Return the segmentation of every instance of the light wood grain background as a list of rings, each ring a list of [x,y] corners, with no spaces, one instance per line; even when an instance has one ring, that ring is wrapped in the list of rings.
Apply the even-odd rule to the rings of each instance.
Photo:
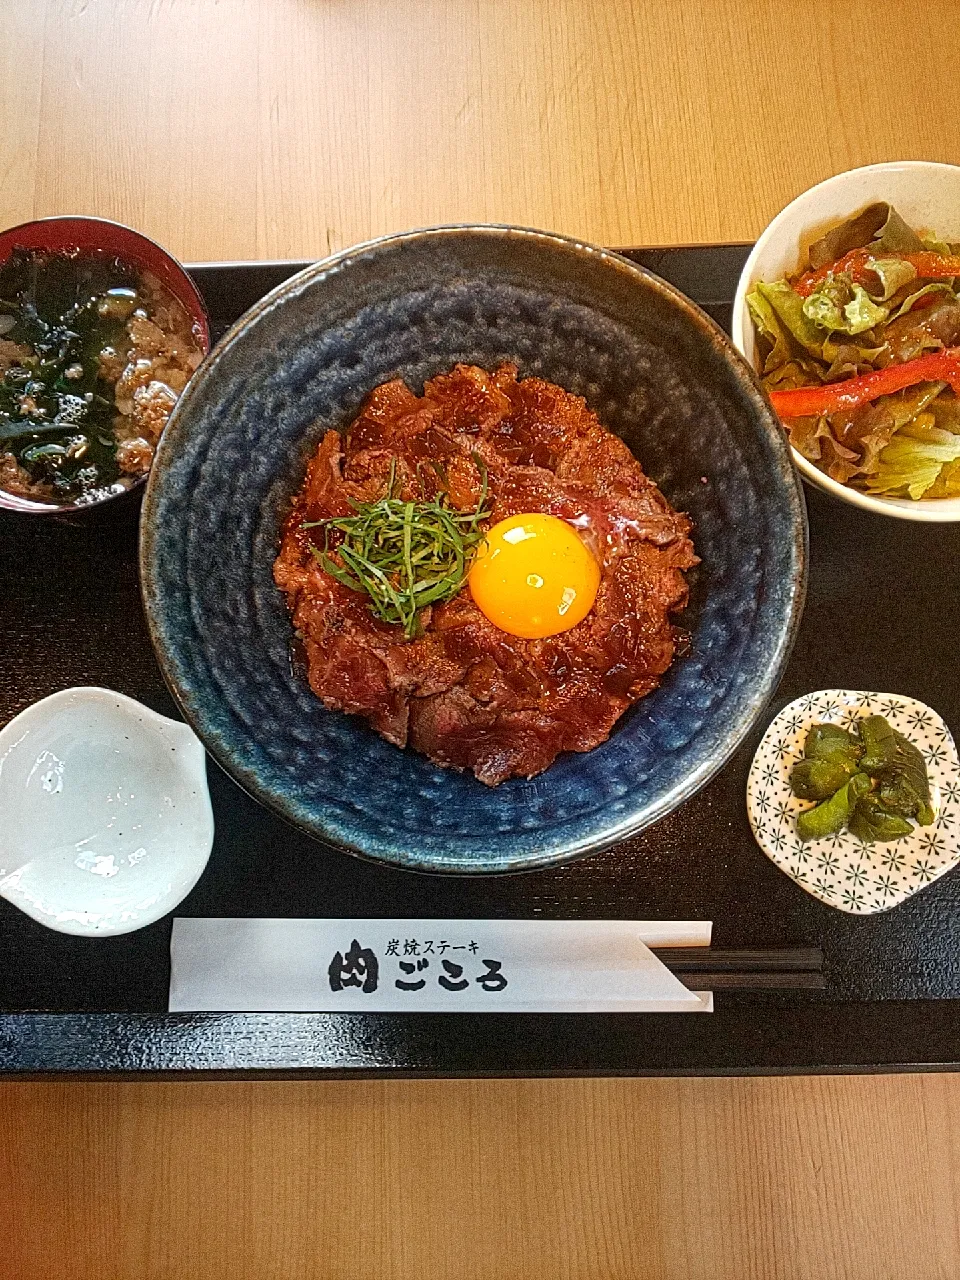
[[[144,229],[186,260],[314,256],[393,229],[472,219],[522,222],[616,245],[750,239],[791,196],[825,176],[857,164],[910,156],[960,162],[956,111],[960,41],[956,1],[685,0],[0,0],[0,227],[43,214],[87,211]],[[960,1083],[953,1077],[785,1080],[0,1085],[0,1280],[564,1280],[952,1280],[960,1275]]]
[[[7,1280],[523,1280],[952,1280],[960,1274],[957,1179],[960,1156],[960,1097],[953,1077],[755,1080],[5,1085],[0,1093],[0,1180],[4,1209],[0,1275]]]
[[[869,0],[452,0],[2,0],[0,18],[0,225],[54,212],[96,212],[134,224],[188,260],[317,255],[387,231],[473,218],[533,224],[610,244],[665,244],[751,238],[787,200],[817,180],[853,165],[908,156],[951,161],[960,158],[956,113],[957,0]]]

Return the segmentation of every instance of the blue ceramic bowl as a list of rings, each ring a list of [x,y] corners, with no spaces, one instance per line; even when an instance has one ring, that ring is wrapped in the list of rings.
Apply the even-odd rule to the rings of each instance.
[[[709,780],[742,741],[778,683],[799,619],[804,594],[806,529],[803,501],[783,434],[749,369],[713,322],[671,286],[614,254],[554,235],[505,227],[447,227],[388,237],[318,263],[283,284],[251,309],[225,336],[183,393],[164,433],[147,489],[142,522],[141,567],[146,610],[158,658],[184,714],[217,762],[249,793],[308,833],[365,857],[424,871],[509,872],[563,862],[602,848],[662,818]],[[511,780],[494,789],[390,745],[359,719],[326,710],[290,664],[290,619],[271,575],[282,521],[319,439],[329,427],[345,427],[370,389],[399,373],[413,388],[460,360],[490,367],[507,360],[585,397],[605,425],[625,440],[674,506],[691,514],[700,566],[692,575],[691,605],[681,620],[692,632],[691,653],[673,665],[661,687],[630,710],[606,742],[587,754],[567,754],[533,781]]]

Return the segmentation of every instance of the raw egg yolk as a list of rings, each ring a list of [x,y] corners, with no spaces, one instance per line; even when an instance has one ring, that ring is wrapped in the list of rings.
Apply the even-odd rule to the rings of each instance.
[[[600,570],[596,560],[571,525],[549,514],[527,513],[505,518],[490,529],[467,578],[471,594],[480,611],[497,627],[514,636],[530,639],[552,636],[572,628],[588,614],[595,601],[600,581]]]

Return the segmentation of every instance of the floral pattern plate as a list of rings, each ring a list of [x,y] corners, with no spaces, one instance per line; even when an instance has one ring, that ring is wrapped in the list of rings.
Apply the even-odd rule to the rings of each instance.
[[[775,864],[807,891],[829,905],[856,915],[888,911],[960,863],[960,763],[951,733],[939,715],[920,701],[895,695],[832,689],[808,694],[792,702],[773,719],[760,744],[748,775],[747,804],[749,819],[758,843]],[[804,844],[796,835],[796,815],[811,803],[794,797],[788,784],[791,768],[802,756],[805,736],[813,722],[824,721],[848,727],[868,714],[881,714],[920,749],[926,760],[936,821],[927,827],[915,826],[912,834],[893,842],[865,844],[848,831]]]

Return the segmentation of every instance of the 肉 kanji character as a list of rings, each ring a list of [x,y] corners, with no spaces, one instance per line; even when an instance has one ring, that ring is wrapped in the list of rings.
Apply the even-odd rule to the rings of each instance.
[[[379,969],[377,957],[371,949],[362,947],[355,938],[345,956],[340,951],[336,952],[328,968],[329,983],[332,991],[339,991],[346,987],[360,987],[364,993],[371,993],[377,989]]]

